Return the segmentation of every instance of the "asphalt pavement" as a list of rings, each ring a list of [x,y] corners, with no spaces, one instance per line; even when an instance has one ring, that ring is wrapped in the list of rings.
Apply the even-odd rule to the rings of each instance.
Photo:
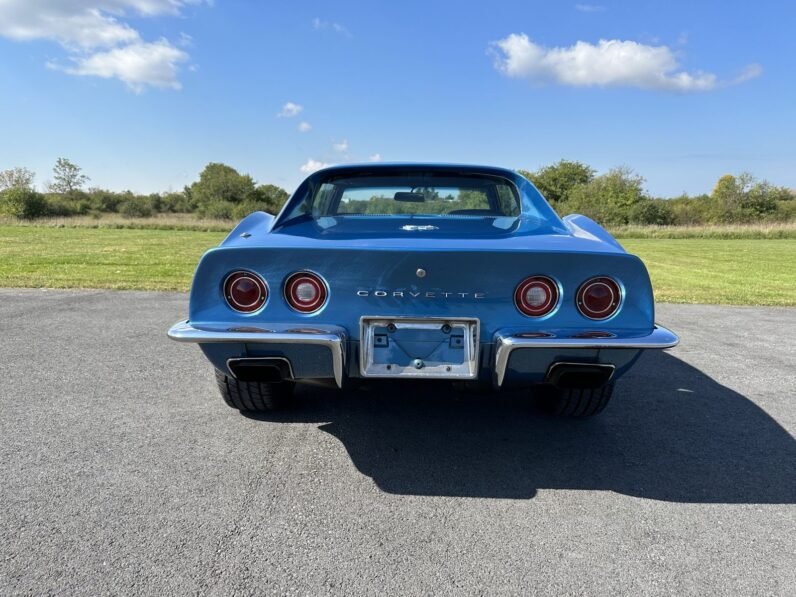
[[[679,348],[646,356],[618,386],[614,399],[602,416],[587,420],[557,420],[538,413],[524,395],[459,395],[443,386],[378,386],[350,392],[302,387],[295,409],[268,417],[244,416],[222,403],[211,370],[197,347],[169,342],[164,331],[187,312],[187,295],[139,292],[0,290],[0,594],[385,594],[794,595],[796,585],[796,309],[659,305],[657,320],[682,336]]]

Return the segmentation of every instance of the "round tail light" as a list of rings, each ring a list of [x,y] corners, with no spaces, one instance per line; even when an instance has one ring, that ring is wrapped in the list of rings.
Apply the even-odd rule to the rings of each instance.
[[[545,276],[532,276],[524,280],[517,286],[514,296],[515,303],[520,312],[528,316],[535,317],[540,317],[549,313],[556,307],[559,297],[558,285],[551,279]]]
[[[284,291],[286,300],[291,307],[295,310],[302,313],[312,313],[318,311],[325,303],[327,299],[328,293],[326,285],[323,279],[319,276],[310,272],[297,272],[288,277],[285,283]]]
[[[595,277],[583,283],[578,290],[576,297],[577,306],[580,312],[589,319],[600,320],[610,318],[617,310],[621,301],[621,289],[616,281],[608,277]]]
[[[268,290],[267,285],[263,279],[256,274],[245,271],[231,273],[224,282],[224,295],[227,302],[233,310],[243,313],[252,313],[260,309],[265,303],[268,297]]]

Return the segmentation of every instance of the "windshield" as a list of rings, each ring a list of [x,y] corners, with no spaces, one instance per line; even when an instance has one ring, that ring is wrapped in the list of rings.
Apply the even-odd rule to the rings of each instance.
[[[331,216],[351,216],[355,217],[423,215],[445,217],[515,217],[520,215],[520,203],[516,188],[511,182],[501,178],[482,175],[445,175],[408,173],[385,176],[350,176],[329,178],[309,187],[306,197],[292,211],[286,219],[309,215],[316,219]]]

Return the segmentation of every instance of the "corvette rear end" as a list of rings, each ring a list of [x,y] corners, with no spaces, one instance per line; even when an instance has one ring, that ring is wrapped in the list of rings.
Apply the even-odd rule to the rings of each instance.
[[[654,323],[654,303],[649,277],[642,261],[626,252],[605,230],[581,215],[560,220],[529,181],[509,170],[472,166],[380,165],[333,167],[313,174],[303,183],[276,218],[260,212],[245,218],[223,243],[203,256],[194,277],[188,320],[174,325],[168,335],[178,341],[198,343],[216,370],[219,387],[228,404],[241,410],[268,410],[288,401],[294,383],[326,383],[344,387],[360,378],[458,381],[493,388],[530,388],[548,409],[560,415],[583,416],[595,414],[606,406],[616,382],[634,363],[643,350],[674,347],[678,337]]]

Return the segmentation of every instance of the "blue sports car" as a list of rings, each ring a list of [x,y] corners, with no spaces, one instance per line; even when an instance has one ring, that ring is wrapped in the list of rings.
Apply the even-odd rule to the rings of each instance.
[[[331,384],[342,388],[361,379],[450,380],[462,386],[531,389],[548,411],[563,416],[591,416],[605,409],[617,380],[628,371],[644,349],[664,349],[677,345],[677,335],[655,323],[653,293],[646,267],[595,222],[577,214],[560,219],[533,185],[514,171],[491,167],[429,164],[369,164],[332,167],[313,173],[297,189],[277,217],[259,211],[246,217],[219,246],[203,255],[193,279],[188,320],[177,323],[167,332],[174,341],[197,343],[214,367],[221,394],[229,406],[244,411],[269,411],[289,402],[295,383]]]

